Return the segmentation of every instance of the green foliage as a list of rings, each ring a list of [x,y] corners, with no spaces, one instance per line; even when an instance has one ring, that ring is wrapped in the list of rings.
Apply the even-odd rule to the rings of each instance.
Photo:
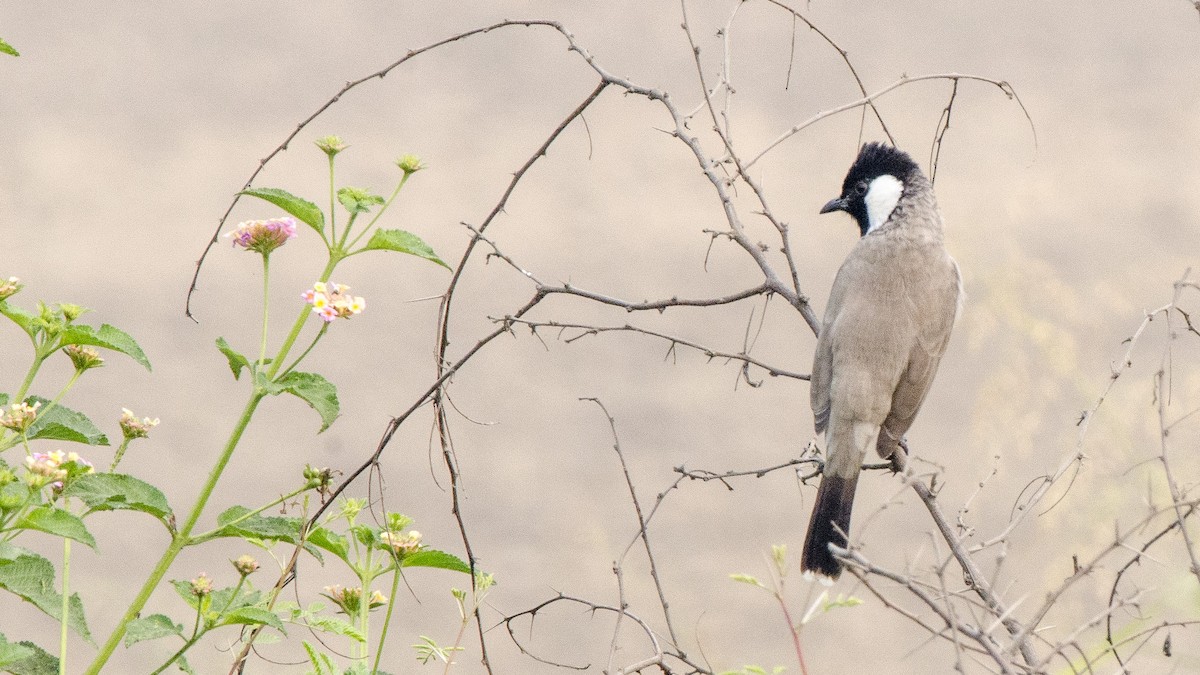
[[[80,499],[87,507],[87,513],[116,510],[126,510],[139,511],[153,516],[169,526],[172,512],[164,494],[151,484],[129,475],[109,473],[95,473],[82,476],[71,482],[63,492],[63,497]]]
[[[0,586],[25,600],[56,620],[62,621],[62,595],[54,590],[55,571],[51,562],[40,555],[5,542],[0,542]],[[69,597],[69,611],[68,626],[91,644],[92,639],[85,620],[81,601],[77,593]]]
[[[151,365],[141,348],[133,338],[123,331],[107,324],[102,324],[99,330],[87,325],[72,324],[63,330],[60,339],[61,345],[77,344],[95,346],[125,354],[147,369],[152,370]]]
[[[44,412],[40,412],[26,434],[29,440],[43,439],[73,442],[96,446],[106,446],[110,444],[108,439],[86,415],[59,404],[50,405],[50,401],[40,397],[32,396],[25,400],[28,404],[40,403]]]
[[[251,365],[246,357],[233,349],[223,337],[219,337],[216,342],[218,349],[226,356],[230,368],[236,380],[240,378],[241,371],[244,369],[250,369]]]
[[[265,387],[270,394],[290,393],[300,398],[310,405],[321,416],[322,424],[318,433],[327,429],[336,419],[340,413],[339,403],[335,386],[323,377],[314,373],[305,373],[292,371],[273,382],[264,382]]]
[[[27,659],[35,654],[34,648],[18,643],[12,643],[8,642],[4,635],[0,634],[0,669],[6,668],[11,665]]]
[[[149,616],[137,618],[129,624],[124,643],[127,648],[138,642],[157,639],[170,636],[184,637],[182,625],[173,623],[170,618],[162,614],[155,614]]]
[[[324,229],[324,216],[321,210],[313,203],[296,196],[284,190],[276,188],[251,188],[242,191],[238,194],[258,197],[277,206],[300,221],[308,225],[318,233],[322,233]]]
[[[13,47],[2,39],[0,39],[0,53],[10,55],[15,57],[19,56],[19,52]]]
[[[371,238],[362,250],[386,250],[395,251],[412,255],[428,260],[448,269],[448,265],[437,256],[433,249],[417,236],[409,232],[396,229],[389,230],[379,229],[373,233]]]
[[[96,548],[96,542],[79,517],[63,509],[50,505],[43,505],[26,512],[15,524],[14,529],[23,529],[36,530],[57,536],[78,541],[94,549]]]
[[[401,567],[427,567],[450,570],[470,574],[471,570],[468,564],[456,556],[442,551],[427,549],[406,555],[401,562]]]
[[[11,647],[15,647],[20,649],[27,655],[12,662],[0,665],[5,671],[14,675],[59,675],[59,660],[28,640],[13,644],[9,643]]]
[[[376,195],[366,189],[349,187],[345,187],[337,190],[337,200],[352,214],[368,213],[372,207],[384,204],[385,200],[382,196]]]

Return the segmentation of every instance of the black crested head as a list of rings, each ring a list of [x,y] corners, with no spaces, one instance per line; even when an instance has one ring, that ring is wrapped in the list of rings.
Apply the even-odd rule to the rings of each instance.
[[[907,184],[909,178],[921,173],[920,168],[907,153],[895,147],[876,142],[863,144],[858,156],[848,172],[843,184],[842,196],[852,193],[856,184],[860,181],[868,181],[882,175],[891,175]]]
[[[908,185],[911,179],[922,174],[920,168],[907,153],[894,147],[880,143],[872,142],[863,145],[856,159],[850,168],[843,182],[841,195],[827,203],[821,210],[821,214],[840,210],[848,213],[855,218],[863,237],[869,232],[871,227],[865,196],[874,179],[887,174],[897,179],[901,185]]]

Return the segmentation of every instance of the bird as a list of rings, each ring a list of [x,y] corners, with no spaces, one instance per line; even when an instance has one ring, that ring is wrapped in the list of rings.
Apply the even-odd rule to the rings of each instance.
[[[817,435],[825,432],[825,461],[802,553],[801,570],[832,584],[843,567],[828,546],[847,547],[853,502],[861,467],[868,450],[873,446],[882,458],[891,460],[893,471],[903,471],[907,453],[900,446],[932,384],[960,309],[962,294],[961,271],[944,246],[943,223],[931,183],[907,152],[875,142],[864,144],[844,179],[840,195],[822,206],[820,214],[841,211],[853,216],[861,234],[835,277],[818,336],[810,382],[811,403]]]

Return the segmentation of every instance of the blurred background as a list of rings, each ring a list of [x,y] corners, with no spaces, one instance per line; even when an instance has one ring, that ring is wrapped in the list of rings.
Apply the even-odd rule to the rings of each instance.
[[[163,422],[124,459],[123,469],[161,486],[177,512],[188,509],[244,402],[246,384],[232,380],[215,338],[251,353],[258,341],[260,262],[222,240],[207,257],[188,319],[183,307],[194,268],[228,203],[267,154],[347,82],[370,74],[418,47],[507,18],[560,19],[607,71],[667,92],[684,111],[703,101],[677,2],[314,3],[256,2],[66,4],[36,1],[0,7],[0,36],[22,54],[0,58],[0,121],[5,149],[0,176],[0,276],[18,275],[27,286],[13,303],[76,302],[139,339],[155,371],[116,357],[83,379],[64,403],[89,415],[114,438],[122,406]],[[942,503],[952,513],[974,495],[964,519],[983,541],[1002,531],[1024,489],[1078,450],[1080,413],[1096,404],[1146,311],[1171,301],[1172,283],[1200,261],[1200,17],[1186,0],[1150,2],[800,4],[796,6],[843,48],[870,92],[907,75],[960,72],[1009,81],[1031,114],[1037,141],[1021,108],[989,84],[961,82],[936,177],[949,248],[962,267],[968,299],[936,383],[909,438],[915,453],[941,472]],[[606,420],[584,397],[599,397],[615,417],[623,451],[644,506],[673,482],[675,466],[718,471],[763,468],[797,457],[813,435],[806,382],[768,377],[758,389],[739,382],[739,367],[644,336],[608,333],[568,343],[520,330],[490,345],[452,380],[455,444],[463,478],[463,516],[481,565],[499,580],[484,611],[486,626],[560,593],[617,604],[613,563],[638,530]],[[416,153],[426,162],[381,224],[414,231],[452,264],[500,196],[513,174],[598,80],[550,29],[509,28],[444,46],[350,92],[308,127],[255,181],[324,202],[326,166],[312,139],[338,133],[352,146],[339,157],[339,183],[391,191],[400,154]],[[703,232],[727,228],[720,204],[661,105],[609,89],[528,173],[489,232],[503,251],[540,278],[631,300],[728,295],[762,281],[745,252]],[[201,525],[232,504],[257,505],[296,486],[305,463],[349,471],[371,453],[390,416],[404,411],[432,382],[437,300],[450,274],[412,257],[378,254],[351,258],[334,277],[368,299],[364,315],[335,326],[306,364],[338,385],[343,416],[320,436],[318,416],[296,399],[271,399],[259,410]],[[798,672],[785,624],[769,595],[729,580],[731,572],[767,577],[770,545],[787,544],[798,554],[815,489],[781,471],[731,484],[686,482],[667,496],[649,528],[682,647],[715,671],[755,664]],[[1080,474],[1011,535],[1009,547],[980,556],[989,571],[1002,558],[997,588],[1021,615],[1112,539],[1115,523],[1129,526],[1165,502],[1152,374],[1163,361],[1166,325],[1154,322],[1090,428]],[[860,96],[839,55],[785,10],[749,0],[730,23],[734,139],[743,157],[753,156],[790,126]],[[823,121],[772,150],[752,170],[790,233],[803,287],[820,315],[836,269],[858,235],[847,217],[816,213],[836,193],[861,140],[859,111]],[[762,321],[753,355],[782,369],[808,373],[815,337],[781,299],[720,307],[632,315],[567,296],[540,304],[530,319],[646,327],[735,353]],[[845,576],[834,590],[867,602],[820,616],[803,631],[810,673],[951,671],[953,646],[932,641]],[[100,553],[77,547],[71,574],[98,642],[104,639],[166,544],[164,533],[139,513],[90,517]],[[430,545],[465,557],[427,407],[402,426],[383,458],[387,508],[409,514]],[[870,473],[860,486],[854,526],[866,556],[890,568],[924,570],[942,553],[922,504],[894,476]],[[448,588],[468,583],[450,572],[415,570],[400,595],[385,668],[396,673],[421,671],[410,646],[423,634],[451,644],[458,616]],[[476,256],[464,276],[450,330],[454,359],[532,295],[532,284],[505,265]],[[612,637],[611,617],[562,606],[521,625],[526,647],[545,659],[602,669]],[[937,80],[904,86],[877,102],[896,141],[924,165],[952,85]],[[1176,539],[1137,572],[1147,617],[1200,616],[1200,595]],[[324,261],[319,241],[306,229],[272,258],[274,340],[279,340]],[[1059,638],[1104,610],[1117,558],[1066,595],[1046,623]],[[714,81],[733,1],[688,4],[707,82]],[[225,540],[184,552],[167,577],[236,580],[227,560],[255,550]],[[1200,406],[1199,339],[1171,351],[1171,419]],[[0,597],[0,633],[51,647],[58,630],[51,620],[10,596]],[[623,568],[632,612],[665,629],[645,560],[635,549]],[[488,632],[488,652],[499,673],[561,672],[521,654],[501,626]],[[1200,672],[1196,641],[1178,631],[1174,657],[1159,657],[1161,632],[1141,657],[1149,672]],[[0,332],[0,391],[15,391],[28,364],[28,345],[12,325]],[[303,672],[298,628],[290,644],[263,646],[247,673]],[[111,672],[147,672],[177,647],[158,641],[118,650]],[[344,571],[305,560],[295,598],[307,605],[325,584],[354,585]],[[1196,419],[1172,431],[1180,483],[1197,483]],[[200,673],[226,672],[232,631],[188,654]],[[754,238],[777,248],[777,236],[741,186],[737,204]],[[189,622],[182,600],[163,587],[146,609]],[[47,369],[35,392],[49,396],[70,374],[65,357]],[[243,199],[228,222],[280,215],[270,204]],[[626,625],[620,658],[627,664],[646,656],[647,642]],[[469,637],[457,672],[480,673],[478,638]],[[703,114],[692,123],[713,157],[721,153]],[[789,577],[792,611],[801,613],[809,587]],[[84,455],[106,465],[108,448],[84,449]],[[94,648],[79,643],[75,666],[90,660]],[[884,138],[869,117],[861,139]],[[1101,632],[1089,631],[1080,643],[1098,648]]]

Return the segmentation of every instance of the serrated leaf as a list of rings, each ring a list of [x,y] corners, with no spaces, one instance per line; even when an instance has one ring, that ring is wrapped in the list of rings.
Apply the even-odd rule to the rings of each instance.
[[[444,569],[470,574],[471,570],[468,564],[456,556],[442,551],[428,549],[409,554],[401,560],[401,567],[428,567]]]
[[[78,541],[94,549],[96,548],[96,542],[79,517],[65,510],[46,505],[31,510],[16,522],[15,528],[41,531],[53,535]]]
[[[219,337],[216,342],[219,351],[226,356],[230,368],[233,373],[235,380],[240,379],[240,374],[243,369],[250,369],[251,365],[246,357],[233,349],[223,337]]]
[[[35,553],[7,543],[0,543],[0,586],[29,602],[54,619],[61,621],[62,595],[54,590],[55,570],[50,561]],[[85,620],[81,601],[78,594],[71,594],[69,601],[69,614],[68,625],[90,644],[94,644]]]
[[[150,371],[151,365],[141,348],[133,338],[123,331],[108,324],[102,324],[99,329],[84,324],[72,324],[63,330],[60,337],[60,344],[65,345],[74,344],[95,346],[125,354]]]
[[[337,675],[337,671],[331,659],[323,653],[319,652],[307,641],[302,641],[302,644],[314,668],[313,675]]]
[[[368,243],[360,250],[386,250],[395,251],[412,255],[431,261],[448,269],[448,265],[438,257],[432,248],[416,235],[403,230],[393,229],[376,229]]]
[[[349,545],[347,538],[332,531],[327,528],[321,527],[313,530],[309,535],[307,539],[308,543],[333,554],[344,561],[348,563],[350,562],[348,557]]]
[[[219,530],[215,536],[222,537],[234,536],[278,540],[295,544],[298,540],[303,521],[297,518],[275,516],[265,517],[257,514],[241,520],[251,510],[241,506],[234,506],[221,513],[218,517]]]
[[[166,524],[172,512],[165,496],[158,488],[146,482],[129,475],[109,473],[95,473],[82,476],[72,482],[64,492],[64,497],[72,497],[80,499],[88,508],[88,512],[119,510],[132,510],[149,514],[162,521]]]
[[[313,203],[278,188],[250,188],[238,193],[259,198],[279,207],[289,214],[308,225],[319,233],[323,233],[324,219],[322,211]]]
[[[339,414],[340,407],[335,386],[318,374],[293,371],[273,382],[269,383],[269,390],[271,394],[289,393],[299,397],[311,406],[321,416],[322,424],[318,433],[323,432],[335,421]]]
[[[5,667],[7,672],[13,675],[59,675],[59,662],[57,658],[30,641],[20,641],[18,645],[31,651],[30,655],[19,661]]]
[[[283,623],[275,613],[259,607],[241,607],[225,614],[222,618],[222,625],[234,624],[253,625],[266,625],[286,633]]]
[[[21,661],[32,656],[36,653],[33,648],[16,643],[12,643],[8,642],[4,635],[0,634],[0,669],[4,669],[11,664]]]
[[[350,214],[367,213],[373,206],[385,204],[385,201],[383,197],[371,193],[365,189],[349,187],[345,187],[337,190],[337,199],[347,210]]]
[[[5,301],[0,301],[0,313],[7,317],[19,326],[29,336],[34,336],[40,326],[40,321],[39,316],[28,311],[18,306],[12,305]]]
[[[361,643],[366,641],[363,635],[352,623],[336,617],[319,615],[313,615],[305,618],[305,624],[314,629],[320,631],[347,637]]]
[[[149,616],[137,618],[128,624],[124,642],[126,648],[141,641],[152,640],[174,635],[183,636],[183,625],[173,623],[170,618],[161,614],[155,614]]]
[[[15,57],[19,56],[19,52],[13,47],[2,39],[0,39],[0,53],[8,54]]]
[[[45,413],[40,412],[26,433],[30,440],[45,439],[74,442],[95,446],[106,446],[110,444],[107,438],[91,421],[87,416],[60,404],[55,404],[51,409],[48,405],[50,401],[34,396],[27,399],[30,404],[40,401],[42,409],[47,409]]]

